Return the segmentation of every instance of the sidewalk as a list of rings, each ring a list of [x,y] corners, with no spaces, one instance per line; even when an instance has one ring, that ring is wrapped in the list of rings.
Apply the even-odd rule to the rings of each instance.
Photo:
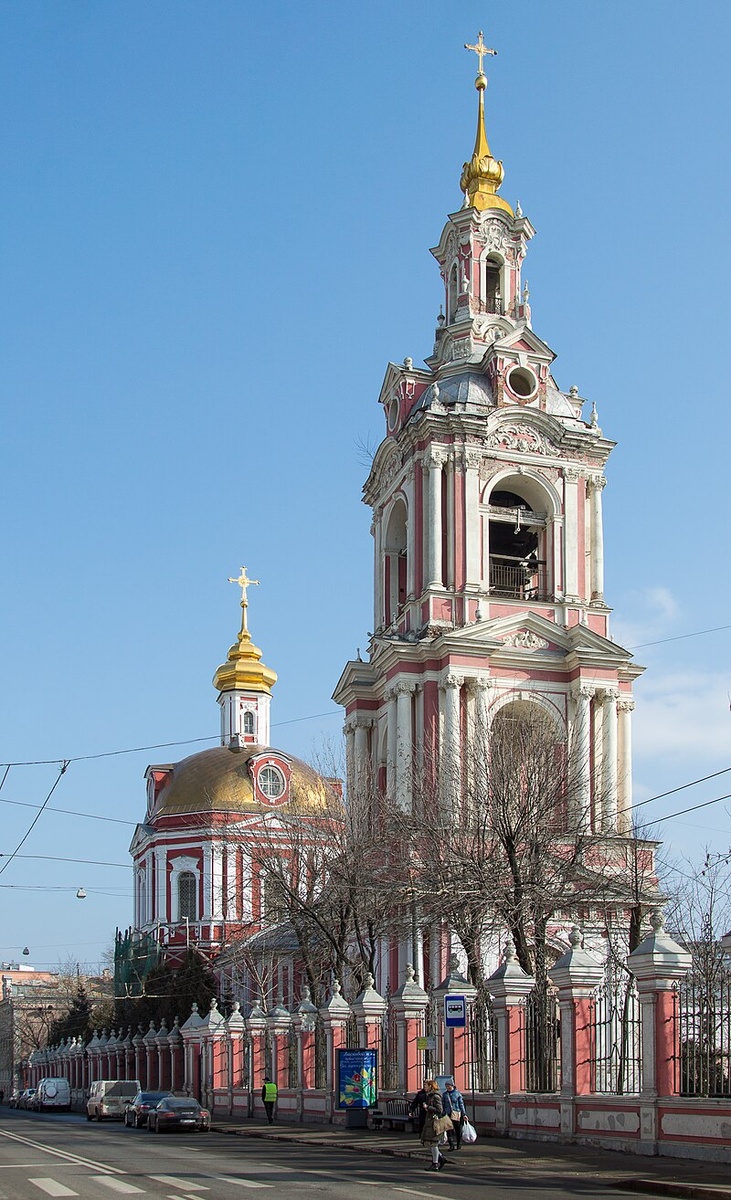
[[[583,1176],[606,1187],[695,1200],[731,1200],[731,1164],[699,1162],[694,1160],[651,1157],[622,1152],[546,1142],[480,1137],[475,1145],[464,1146],[460,1152],[446,1155],[448,1164],[443,1179],[454,1173],[471,1177],[478,1175],[498,1182],[503,1176],[526,1182],[575,1183]],[[349,1130],[329,1125],[287,1123],[279,1120],[271,1127],[259,1121],[214,1116],[211,1127],[217,1132],[247,1137],[348,1151],[413,1158],[427,1164],[430,1156],[414,1135],[370,1130]]]

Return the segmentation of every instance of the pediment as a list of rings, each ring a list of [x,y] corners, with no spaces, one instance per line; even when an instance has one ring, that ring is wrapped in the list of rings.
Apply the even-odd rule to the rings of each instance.
[[[498,350],[510,349],[517,353],[522,351],[552,363],[556,357],[555,352],[526,325],[522,325],[506,334],[494,343],[493,349]]]

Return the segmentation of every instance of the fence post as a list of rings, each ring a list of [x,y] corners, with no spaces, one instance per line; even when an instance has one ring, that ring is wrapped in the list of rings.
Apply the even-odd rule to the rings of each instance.
[[[429,1002],[427,994],[415,981],[415,973],[412,964],[408,963],[405,968],[405,981],[391,998],[391,1005],[396,1016],[397,1027],[399,1088],[407,1093],[415,1092],[422,1086],[423,1056],[417,1046],[417,1039],[421,1034],[424,1021],[424,1014]]]
[[[380,1050],[382,1024],[387,1005],[386,1001],[374,988],[374,976],[368,974],[365,988],[351,1005],[352,1011],[356,1018],[361,1048]]]
[[[195,1098],[200,1099],[201,1093],[200,1035],[199,1031],[203,1021],[199,1014],[197,1001],[191,1004],[191,1014],[180,1029],[184,1047],[184,1090]]]
[[[486,982],[486,987],[493,999],[497,1030],[498,1076],[496,1090],[496,1132],[507,1132],[509,1125],[509,1096],[523,1089],[523,1067],[525,1056],[525,999],[535,985],[535,979],[523,971],[516,959],[514,943],[510,940],[506,944],[503,963]]]
[[[272,1041],[272,1080],[280,1090],[288,1088],[289,1083],[288,1070],[288,1041],[292,1020],[291,1016],[279,997],[275,1006],[270,1012],[267,1019]]]
[[[295,1030],[298,1041],[298,1085],[302,1092],[315,1089],[315,1027],[317,1015],[317,1009],[310,999],[311,994],[309,986],[304,986],[302,990],[302,998],[294,1016],[294,1022]],[[304,1095],[301,1099],[302,1113],[304,1110]]]
[[[319,1011],[325,1028],[327,1051],[327,1075],[329,1094],[329,1111],[327,1115],[330,1120],[338,1098],[338,1051],[344,1046],[346,1025],[351,1012],[350,1007],[340,993],[341,989],[340,983],[337,979],[333,981],[330,999]]]
[[[257,1105],[257,1091],[263,1085],[266,1065],[265,1060],[265,1041],[266,1017],[261,1005],[257,1002],[253,1006],[245,1020],[251,1043],[251,1066],[250,1079],[246,1082],[249,1089],[249,1116],[253,1115]]]
[[[657,1098],[677,1095],[679,1090],[676,1068],[679,1060],[680,1042],[677,1014],[677,994],[674,985],[686,975],[691,966],[692,955],[665,933],[662,912],[654,911],[650,918],[652,931],[627,958],[627,966],[637,980],[640,1005],[642,1066],[641,1138],[646,1147],[642,1152],[655,1154],[657,1145]]]
[[[570,948],[547,973],[558,990],[561,1028],[560,1048],[561,1058],[561,1133],[569,1137],[575,1133],[575,1112],[574,1097],[592,1092],[592,1067],[595,1057],[595,1042],[593,993],[604,977],[604,967],[595,957],[583,949],[581,931],[574,925],[569,935]]]

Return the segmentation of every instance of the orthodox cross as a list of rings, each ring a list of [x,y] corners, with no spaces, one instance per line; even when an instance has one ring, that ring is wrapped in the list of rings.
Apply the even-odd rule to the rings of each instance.
[[[478,54],[479,68],[479,73],[483,75],[483,59],[485,55],[497,56],[497,50],[486,47],[483,40],[483,32],[479,30],[477,44],[474,45],[465,43],[463,47]]]
[[[243,628],[246,628],[246,608],[248,607],[247,590],[249,586],[258,585],[260,581],[249,578],[245,567],[241,567],[239,577],[229,577],[228,582],[234,583],[240,586],[242,594],[241,600],[241,604],[243,611]]]

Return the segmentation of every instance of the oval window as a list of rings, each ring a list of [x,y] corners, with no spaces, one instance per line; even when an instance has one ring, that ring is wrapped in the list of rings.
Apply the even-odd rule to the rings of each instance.
[[[388,410],[388,425],[389,431],[393,431],[395,428],[398,421],[399,413],[399,401],[395,397],[390,403]]]
[[[509,370],[507,377],[507,384],[511,392],[522,401],[529,400],[536,394],[538,387],[538,381],[533,371],[524,367],[514,367]]]
[[[281,797],[285,790],[286,785],[284,777],[281,771],[277,768],[273,766],[265,766],[259,774],[258,781],[260,789],[264,796],[270,800],[275,800]]]

